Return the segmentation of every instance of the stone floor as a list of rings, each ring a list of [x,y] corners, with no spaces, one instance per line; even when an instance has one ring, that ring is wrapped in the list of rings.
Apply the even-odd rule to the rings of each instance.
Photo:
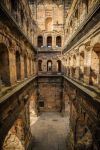
[[[69,120],[68,116],[61,116],[61,114],[59,113],[44,113],[42,114],[38,117],[39,118],[34,117],[33,123],[31,127],[33,137],[33,141],[31,142],[29,150],[68,150],[66,143],[67,136],[69,132]]]

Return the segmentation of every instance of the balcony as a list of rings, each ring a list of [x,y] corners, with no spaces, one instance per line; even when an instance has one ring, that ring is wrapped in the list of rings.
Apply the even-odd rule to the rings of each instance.
[[[38,74],[38,76],[62,76],[63,74],[63,72],[54,72],[50,71],[46,72],[47,71],[43,72],[45,71],[39,71]]]

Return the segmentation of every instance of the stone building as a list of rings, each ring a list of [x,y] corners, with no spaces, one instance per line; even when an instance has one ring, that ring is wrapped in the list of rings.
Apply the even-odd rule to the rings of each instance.
[[[45,149],[48,150],[89,150],[100,150],[100,0],[0,0],[0,150],[44,150],[41,146],[41,148],[34,149],[34,143],[32,148],[30,148],[30,143],[35,141],[32,132],[32,126],[34,117],[39,116],[43,113],[54,113],[58,112],[63,116],[68,116],[70,124],[68,139],[65,139],[68,144],[66,148],[55,148],[50,147]],[[64,134],[68,135],[66,130]],[[67,122],[66,118],[65,122]]]

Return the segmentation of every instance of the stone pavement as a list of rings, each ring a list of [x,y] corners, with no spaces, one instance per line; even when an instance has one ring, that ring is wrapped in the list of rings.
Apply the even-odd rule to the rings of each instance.
[[[32,142],[31,142],[29,150],[68,150],[66,144],[66,142],[67,136],[69,132],[69,120],[68,116],[66,116],[62,117],[60,113],[55,112],[45,113],[41,114],[37,119],[35,116],[33,123],[33,125],[31,127],[33,138]]]

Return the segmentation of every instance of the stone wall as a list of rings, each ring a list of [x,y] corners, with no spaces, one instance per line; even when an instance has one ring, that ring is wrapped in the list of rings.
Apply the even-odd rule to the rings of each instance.
[[[54,52],[51,51],[47,52],[43,51],[45,52],[39,52],[38,54],[38,73],[41,74],[54,74],[58,73],[58,74],[62,72],[63,72],[63,68],[61,60],[61,52],[60,51],[52,53]],[[51,69],[49,72],[48,68],[49,66],[48,62],[51,61]],[[41,62],[41,66],[40,68],[39,65],[40,65],[39,62],[40,60]],[[57,63],[60,61],[60,64]],[[41,70],[39,69],[41,68]]]
[[[63,88],[62,90],[63,85],[62,81],[62,77],[39,77],[38,80],[38,108],[40,112],[45,111],[43,112],[52,111],[56,111],[60,112],[62,111],[63,95]]]
[[[66,93],[66,95],[64,95],[67,100],[69,104],[70,111],[67,112],[70,112],[70,126],[71,124],[70,140],[72,149],[79,150],[92,150],[90,149],[96,150],[94,149],[98,150],[100,147],[99,142],[100,138],[99,133],[100,135],[99,119],[98,112],[100,111],[99,106],[100,108],[100,104],[96,99],[97,96],[99,99],[99,95],[94,92],[91,92],[91,90],[87,90],[85,87],[83,91],[83,86],[80,86],[80,84],[76,84],[76,82],[71,80],[67,78],[65,78],[64,83],[64,90]],[[95,93],[95,97],[93,96]],[[68,105],[67,108],[68,110]]]
[[[45,47],[49,46],[47,44],[47,37],[50,36],[52,37],[52,48],[54,49],[58,47],[56,43],[56,38],[57,36],[61,36],[61,48],[64,44],[64,22],[65,20],[64,15],[67,15],[64,13],[68,13],[64,10],[68,10],[69,6],[68,2],[66,1],[64,2],[59,0],[57,1],[48,0],[44,0],[40,2],[40,1],[38,2],[34,1],[34,2],[30,0],[30,7],[32,12],[32,16],[38,26],[38,31],[36,31],[36,33],[34,37],[34,40],[35,46],[38,46],[38,36],[42,36],[43,38],[43,43],[41,47]]]

